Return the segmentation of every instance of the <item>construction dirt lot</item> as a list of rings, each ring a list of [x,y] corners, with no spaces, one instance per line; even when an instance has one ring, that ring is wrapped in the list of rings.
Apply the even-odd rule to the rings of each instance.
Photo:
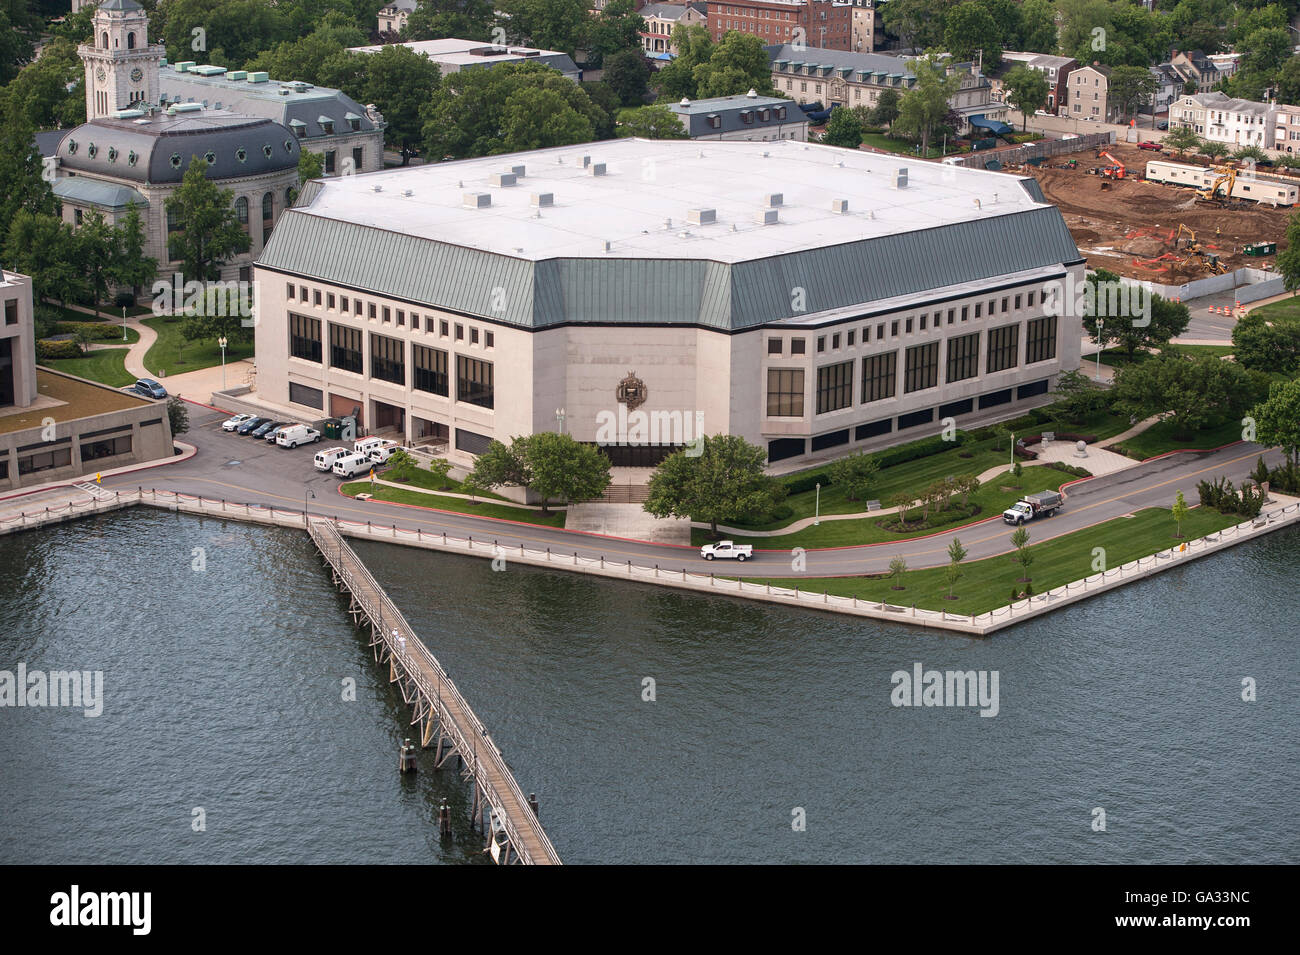
[[[1202,257],[1189,255],[1187,234],[1178,235],[1180,224],[1189,227],[1204,250],[1217,254],[1227,270],[1244,267],[1271,268],[1276,256],[1253,257],[1242,254],[1243,244],[1262,242],[1282,242],[1292,209],[1263,206],[1228,210],[1198,200],[1192,188],[1143,181],[1147,160],[1163,158],[1176,162],[1206,165],[1194,159],[1141,150],[1132,145],[1118,144],[1107,150],[1126,167],[1125,179],[1108,179],[1087,172],[1094,167],[1111,165],[1109,160],[1096,158],[1093,149],[1050,159],[1041,167],[1028,166],[1014,171],[1036,177],[1047,200],[1058,205],[1089,267],[1164,284],[1176,284],[1209,275]],[[1068,159],[1077,159],[1077,168],[1058,168]],[[1175,237],[1181,238],[1177,251],[1174,247]]]

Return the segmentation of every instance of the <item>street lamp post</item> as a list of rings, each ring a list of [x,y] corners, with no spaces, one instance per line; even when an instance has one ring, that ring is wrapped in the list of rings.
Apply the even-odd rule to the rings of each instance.
[[[556,409],[555,414],[558,424],[558,430],[560,434],[564,434],[564,424],[566,416],[566,410],[562,407]]]
[[[122,308],[123,326],[123,341],[127,342],[127,318],[126,313],[127,309],[124,305]]]
[[[1099,383],[1102,379],[1100,369],[1101,361],[1100,361],[1103,348],[1103,335],[1104,321],[1099,317],[1097,323],[1097,366],[1096,379]]]
[[[226,336],[220,336],[218,342],[222,355],[222,390],[226,391],[226,350],[228,342]]]
[[[815,486],[816,490],[815,503],[815,515],[814,526],[819,526],[819,515],[820,493],[820,483],[818,482]]]
[[[306,488],[304,495],[304,526],[308,526],[308,498],[315,499],[316,497],[314,491]]]

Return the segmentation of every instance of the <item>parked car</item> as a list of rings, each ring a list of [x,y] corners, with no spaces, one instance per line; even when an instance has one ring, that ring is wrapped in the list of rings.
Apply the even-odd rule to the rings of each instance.
[[[1003,512],[1003,521],[1008,524],[1020,525],[1037,517],[1051,516],[1053,512],[1063,506],[1064,496],[1058,491],[1044,491],[1026,496]]]
[[[229,432],[233,432],[243,423],[255,417],[254,415],[246,413],[239,413],[223,422],[221,426],[222,430]]]
[[[373,462],[365,455],[353,452],[346,454],[335,461],[332,469],[334,474],[346,478],[354,477],[360,474],[367,474],[373,466]]]
[[[240,435],[248,435],[256,428],[267,422],[269,419],[257,415],[246,420],[235,429],[236,433]]]
[[[752,556],[752,545],[737,545],[730,541],[721,541],[715,544],[704,545],[701,549],[701,556],[705,559],[711,561],[715,559],[735,559],[742,563]]]
[[[1148,150],[1159,151],[1163,150],[1163,144],[1161,143],[1150,141],[1144,141],[1137,144],[1137,148],[1141,150]]]
[[[293,448],[300,444],[320,442],[321,438],[321,432],[302,424],[294,424],[281,429],[276,438],[276,442],[278,446]]]
[[[274,443],[277,441],[279,434],[283,432],[286,428],[294,426],[292,423],[285,423],[272,428],[263,435],[264,439],[269,443]]]
[[[353,453],[343,447],[332,447],[317,452],[314,458],[314,465],[317,470],[325,472],[332,471],[335,463],[340,459]]]
[[[286,423],[272,419],[264,419],[263,423],[248,433],[255,437],[265,437],[266,433],[275,428]]]
[[[161,384],[152,379],[143,378],[136,381],[131,390],[144,397],[156,399],[162,399],[168,396],[166,391]]]
[[[1162,121],[1157,124],[1157,129],[1164,131],[1169,129],[1169,125],[1168,121]]]

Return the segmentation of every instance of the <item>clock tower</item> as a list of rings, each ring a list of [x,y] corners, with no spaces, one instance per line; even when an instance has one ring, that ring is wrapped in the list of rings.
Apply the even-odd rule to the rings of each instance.
[[[166,50],[162,45],[150,45],[147,38],[148,16],[136,0],[102,0],[93,18],[94,29],[91,43],[79,45],[78,52],[85,65],[86,112],[88,121],[104,117],[139,103],[157,103],[159,95],[159,69]]]

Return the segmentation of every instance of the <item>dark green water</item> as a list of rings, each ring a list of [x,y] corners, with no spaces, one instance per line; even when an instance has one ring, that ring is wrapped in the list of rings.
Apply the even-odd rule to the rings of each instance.
[[[565,862],[1294,862],[1300,854],[1297,754],[1300,533],[1291,529],[981,641],[514,566],[495,574],[486,562],[368,543],[354,545],[492,730],[525,791],[537,791],[548,832]],[[0,540],[0,668],[102,670],[106,704],[98,719],[70,709],[0,708],[0,862],[462,862],[482,860],[480,839],[463,825],[467,791],[454,772],[434,773],[427,753],[416,778],[397,775],[397,752],[411,715],[374,662],[304,534],[136,509]],[[990,719],[969,708],[898,708],[890,704],[891,673],[924,668],[998,671],[999,713]],[[457,807],[458,831],[449,843],[437,836],[436,806],[446,796]],[[1258,683],[1258,701],[1240,700],[1245,677]],[[206,812],[206,832],[190,828],[195,806]],[[1106,810],[1106,832],[1091,829],[1096,807]],[[342,700],[344,679],[356,681],[356,701]],[[656,701],[642,700],[646,677],[655,680]],[[807,815],[805,832],[791,828],[795,809]],[[194,548],[204,548],[205,569],[193,570]]]

